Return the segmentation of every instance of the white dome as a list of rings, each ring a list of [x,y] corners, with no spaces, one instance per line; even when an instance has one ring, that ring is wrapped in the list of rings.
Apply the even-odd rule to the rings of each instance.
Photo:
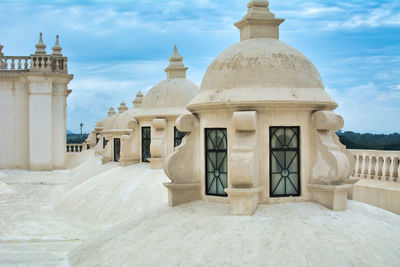
[[[285,19],[276,19],[274,14],[269,11],[269,2],[264,0],[254,0],[249,2],[247,15],[234,25],[240,30],[241,41],[218,55],[208,68],[203,79],[199,93],[188,106],[189,111],[194,112],[198,109],[231,105],[244,108],[253,107],[269,107],[275,105],[281,107],[305,106],[312,109],[333,109],[338,106],[329,95],[325,92],[322,80],[317,70],[310,60],[299,51],[279,40],[279,26]]]
[[[322,80],[317,70],[310,60],[297,50],[289,45],[282,42],[274,38],[256,38],[240,42],[232,46],[218,56],[211,64],[208,68],[201,84],[200,92],[190,104],[189,109],[200,104],[216,104],[224,102],[228,104],[237,104],[241,102],[251,103],[280,102],[307,102],[315,104],[323,104],[335,108],[337,105],[325,91]]]
[[[193,98],[198,92],[198,86],[192,82],[184,78],[173,78],[171,79],[167,79],[159,83],[152,88],[146,95],[142,103],[141,108],[155,108],[178,107],[185,107]]]

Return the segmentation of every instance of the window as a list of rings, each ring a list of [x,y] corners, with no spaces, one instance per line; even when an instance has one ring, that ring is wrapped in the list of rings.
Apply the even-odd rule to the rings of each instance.
[[[206,176],[206,180],[205,187],[207,195],[222,196],[226,197],[227,195],[224,190],[228,186],[227,159],[227,133],[226,129],[205,129],[205,146]]]
[[[109,141],[104,138],[106,137],[103,137],[103,150],[105,148],[108,142]]]
[[[96,133],[96,145],[97,145],[100,139],[100,133]]]
[[[184,136],[186,135],[186,132],[183,132],[179,131],[175,126],[174,128],[174,147],[176,147],[180,145]]]
[[[151,158],[150,150],[151,136],[151,127],[143,127],[141,128],[142,140],[142,162],[149,162],[148,158]]]
[[[300,127],[270,127],[270,196],[273,197],[300,196],[300,181],[299,136]]]
[[[121,148],[120,138],[114,138],[114,161],[117,162],[119,161],[120,157],[120,146]]]

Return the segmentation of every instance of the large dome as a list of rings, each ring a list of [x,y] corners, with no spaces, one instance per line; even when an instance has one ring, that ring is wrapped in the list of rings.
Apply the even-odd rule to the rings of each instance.
[[[320,76],[317,70],[311,62],[304,55],[294,48],[284,43],[277,39],[269,38],[259,38],[242,41],[232,46],[218,56],[208,68],[201,85],[201,91],[237,88],[261,87],[268,88],[317,88],[323,90],[324,86]]]
[[[334,109],[337,105],[324,89],[323,83],[319,73],[310,60],[300,52],[291,46],[279,40],[279,25],[284,20],[275,18],[273,14],[269,12],[267,1],[251,1],[249,5],[248,14],[239,22],[235,24],[241,30],[241,42],[233,45],[216,57],[207,70],[204,76],[199,93],[188,106],[189,110],[193,111],[199,108],[224,105],[251,105],[260,104],[264,105],[271,104],[283,105],[287,104],[292,105],[297,104]]]
[[[184,78],[174,78],[172,79],[167,79],[159,83],[152,88],[146,95],[141,105],[141,108],[154,108],[177,107],[185,107],[194,97],[198,92],[198,86],[192,82]]]

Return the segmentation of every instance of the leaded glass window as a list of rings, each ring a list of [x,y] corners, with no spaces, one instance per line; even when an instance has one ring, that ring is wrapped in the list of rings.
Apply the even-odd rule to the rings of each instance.
[[[227,196],[224,190],[228,185],[227,158],[227,133],[226,129],[205,129],[205,135],[206,179],[205,188],[206,186],[206,195]]]
[[[120,157],[120,146],[121,148],[120,138],[114,138],[114,161],[117,162],[119,161]]]
[[[270,196],[273,197],[300,196],[300,174],[299,131],[300,131],[299,127],[270,127]]]
[[[176,147],[180,145],[184,136],[186,135],[186,132],[183,132],[179,131],[175,126],[174,128],[174,147]]]
[[[142,140],[142,162],[149,162],[149,160],[147,159],[151,158],[150,150],[151,136],[151,127],[143,127],[141,128]]]

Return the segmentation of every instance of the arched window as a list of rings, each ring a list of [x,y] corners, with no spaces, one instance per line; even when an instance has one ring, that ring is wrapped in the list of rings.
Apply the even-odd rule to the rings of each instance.
[[[151,136],[151,127],[143,127],[141,128],[142,142],[142,162],[149,162],[149,160],[147,159],[151,158],[150,150]]]
[[[205,150],[206,172],[206,181],[205,186],[207,195],[222,196],[227,196],[224,190],[228,185],[227,153],[227,133],[226,129],[219,129],[205,129]]]
[[[300,168],[299,133],[299,127],[270,127],[270,196],[273,197],[300,196]]]
[[[179,131],[175,126],[174,128],[174,147],[176,147],[180,145],[184,136],[186,135],[186,132],[183,132]]]
[[[97,145],[100,139],[100,133],[96,133],[96,143]]]

